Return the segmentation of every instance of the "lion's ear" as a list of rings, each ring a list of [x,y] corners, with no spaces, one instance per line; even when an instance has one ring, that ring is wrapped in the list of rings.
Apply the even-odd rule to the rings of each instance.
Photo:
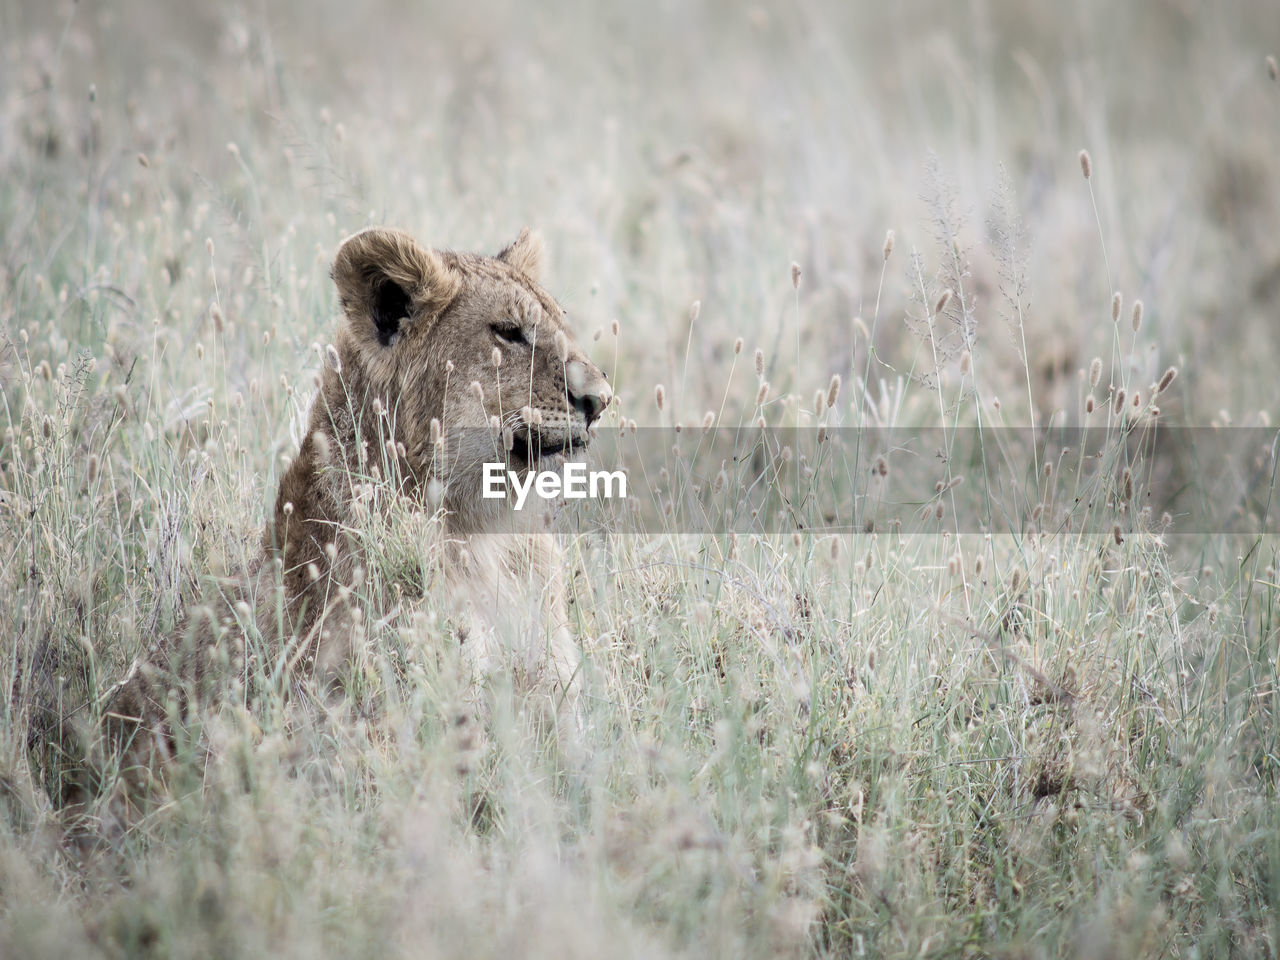
[[[434,252],[421,246],[406,232],[383,228],[368,228],[346,239],[337,252],[331,272],[343,310],[356,326],[369,323],[380,344],[388,347],[401,332],[404,320],[432,319],[440,314],[457,295],[462,280]]]
[[[502,260],[531,279],[538,280],[541,272],[544,249],[543,242],[540,235],[531,231],[527,228],[522,228],[517,238],[497,255],[497,259]]]

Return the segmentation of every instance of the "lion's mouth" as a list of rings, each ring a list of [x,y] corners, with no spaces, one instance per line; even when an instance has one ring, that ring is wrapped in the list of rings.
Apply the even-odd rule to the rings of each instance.
[[[590,438],[588,434],[577,435],[557,431],[553,433],[530,428],[525,428],[514,433],[511,452],[525,459],[530,463],[556,457],[567,458],[577,451],[583,451],[589,446]]]

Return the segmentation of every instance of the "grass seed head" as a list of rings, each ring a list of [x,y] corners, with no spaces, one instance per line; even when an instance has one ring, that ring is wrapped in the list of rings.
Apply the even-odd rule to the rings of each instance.
[[[1156,392],[1157,395],[1163,393],[1172,383],[1176,378],[1178,374],[1178,369],[1174,366],[1170,366],[1165,372],[1157,385]]]
[[[1132,330],[1136,333],[1140,330],[1142,323],[1144,309],[1142,300],[1139,299],[1134,301],[1132,309]]]
[[[894,229],[889,229],[886,233],[882,253],[884,262],[888,260],[894,248],[896,238]]]
[[[1113,293],[1111,308],[1113,322],[1118,323],[1123,304],[1123,298],[1121,292],[1117,291]]]
[[[791,276],[791,281],[794,289],[798,291],[801,281],[802,275],[802,271],[798,262],[792,261],[790,270]]]
[[[1081,149],[1078,155],[1079,162],[1084,179],[1089,180],[1092,174],[1092,165],[1091,158],[1087,150]]]
[[[1095,357],[1091,362],[1088,375],[1090,389],[1095,389],[1100,381],[1102,370],[1102,362],[1099,357]]]
[[[659,412],[663,411],[665,404],[665,387],[661,384],[657,384],[654,389],[654,393],[655,403]]]
[[[754,355],[754,365],[757,376],[763,377],[764,372],[764,355],[762,349],[756,348]]]
[[[826,405],[830,408],[834,409],[837,403],[841,386],[841,378],[839,374],[834,374],[829,383],[826,399]]]

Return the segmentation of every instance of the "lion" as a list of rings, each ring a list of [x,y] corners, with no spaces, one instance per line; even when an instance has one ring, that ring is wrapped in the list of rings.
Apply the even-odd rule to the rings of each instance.
[[[594,426],[613,397],[607,378],[569,333],[565,310],[540,284],[542,240],[526,229],[496,256],[428,249],[404,231],[378,227],[361,231],[342,242],[331,269],[342,313],[299,448],[280,480],[272,515],[262,536],[260,556],[242,596],[258,598],[252,614],[261,637],[273,637],[275,664],[331,678],[350,655],[351,622],[344,600],[363,574],[353,505],[368,481],[394,482],[396,493],[439,511],[448,545],[447,592],[465,605],[469,623],[460,633],[464,652],[479,677],[510,661],[549,683],[562,700],[577,693],[580,654],[568,626],[562,557],[537,508],[515,515],[506,500],[482,497],[483,463],[501,460],[518,475],[555,468],[590,444]],[[173,748],[168,719],[173,712],[207,696],[208,663],[243,623],[248,605],[242,598],[219,615],[208,605],[193,609],[172,636],[136,664],[103,700],[110,739],[137,759]]]

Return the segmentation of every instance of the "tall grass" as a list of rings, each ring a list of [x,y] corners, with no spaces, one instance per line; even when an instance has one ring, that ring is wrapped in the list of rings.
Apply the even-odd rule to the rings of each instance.
[[[1256,5],[1045,8],[908,3],[873,14],[835,3],[782,11],[715,3],[644,10],[562,4],[426,11],[329,3],[183,11],[151,4],[0,5],[0,223],[0,636],[0,956],[649,956],[1275,956],[1279,846],[1275,540],[1175,533],[1100,497],[1087,530],[1018,522],[1019,534],[985,536],[959,521],[960,501],[1024,521],[1052,492],[1067,498],[1095,472],[1082,461],[1031,461],[1000,491],[945,485],[903,531],[688,535],[677,513],[665,532],[566,535],[574,622],[587,656],[580,730],[551,730],[511,677],[493,676],[480,723],[436,577],[432,518],[392,497],[367,514],[361,635],[342,696],[265,675],[252,651],[224,650],[218,701],[200,710],[142,814],[121,818],[111,786],[81,808],[65,808],[60,726],[94,734],[101,694],[182,614],[249,566],[337,314],[327,268],[339,238],[371,221],[408,227],[428,243],[496,251],[527,221],[543,229],[552,256],[547,280],[619,394],[609,423],[745,425],[983,431],[982,458],[1000,462],[1000,426],[1113,425],[1116,457],[1135,389],[1163,422],[1265,426],[1275,398],[1280,96],[1264,57],[1280,48],[1280,24]],[[1242,504],[1268,503],[1272,478],[1266,459],[1241,473]],[[1114,291],[1145,304],[1141,326],[1111,317]],[[1173,364],[1179,376],[1157,399],[1149,388]],[[842,377],[835,407],[809,400]],[[856,450],[860,479],[882,451]],[[873,483],[899,482],[891,458]]]

